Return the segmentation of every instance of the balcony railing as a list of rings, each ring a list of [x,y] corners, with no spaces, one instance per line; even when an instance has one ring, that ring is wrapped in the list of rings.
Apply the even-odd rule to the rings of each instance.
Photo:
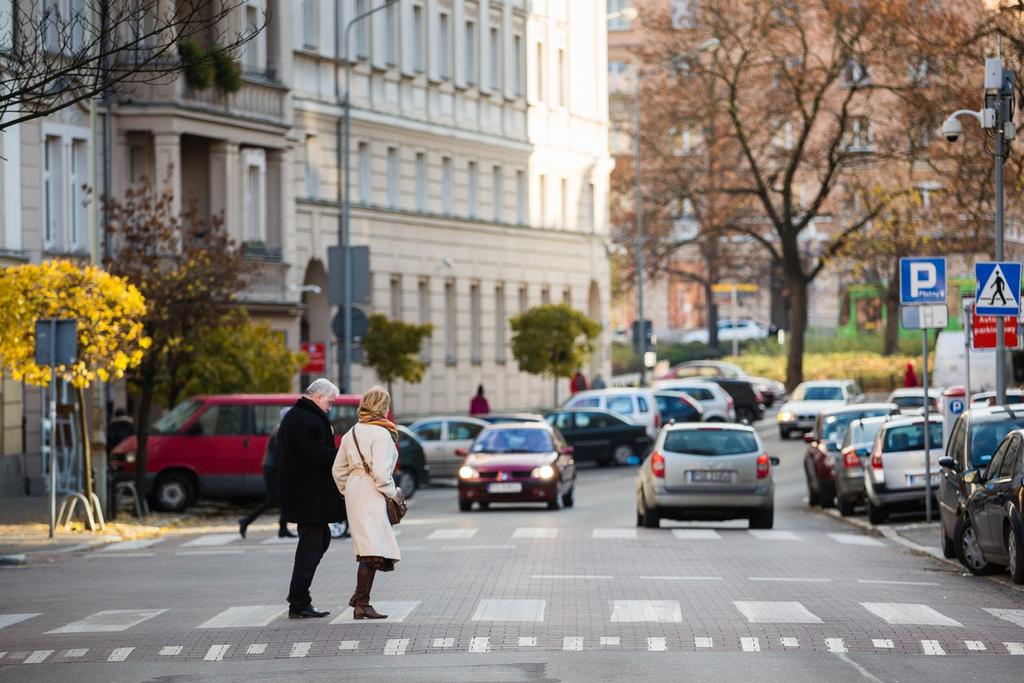
[[[266,120],[275,123],[283,123],[286,112],[286,102],[288,91],[284,86],[268,81],[260,81],[247,77],[242,83],[241,89],[234,93],[226,93],[214,87],[203,90],[197,90],[183,83],[181,99],[183,103],[203,108],[215,113],[242,116]]]
[[[264,256],[246,252],[248,272],[245,278],[245,286],[238,299],[245,302],[278,303],[286,303],[288,299],[287,282],[286,278],[289,265],[281,260],[280,254],[268,253]]]

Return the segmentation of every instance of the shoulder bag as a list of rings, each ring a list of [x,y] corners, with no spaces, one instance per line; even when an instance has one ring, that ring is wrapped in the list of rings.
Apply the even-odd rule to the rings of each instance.
[[[397,493],[394,499],[385,496],[387,515],[391,525],[398,525],[407,512],[407,506],[404,499],[404,494],[400,488],[396,488]],[[354,426],[351,431],[356,448],[365,472],[371,479],[373,478],[372,471],[361,451]]]

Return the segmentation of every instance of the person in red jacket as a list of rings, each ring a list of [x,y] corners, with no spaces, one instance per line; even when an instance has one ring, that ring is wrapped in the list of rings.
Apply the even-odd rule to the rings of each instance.
[[[588,382],[586,377],[583,373],[581,369],[577,369],[571,380],[570,388],[572,394],[574,394],[588,389]]]
[[[478,387],[476,395],[471,399],[469,411],[469,415],[472,416],[487,414],[490,412],[489,404],[484,395],[484,388],[481,383]]]
[[[908,388],[912,388],[920,386],[918,378],[915,371],[913,363],[907,363],[904,378],[904,387]]]

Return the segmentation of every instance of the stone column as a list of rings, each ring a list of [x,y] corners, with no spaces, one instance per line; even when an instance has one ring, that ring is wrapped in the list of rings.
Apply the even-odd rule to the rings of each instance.
[[[241,239],[241,208],[240,183],[241,169],[239,159],[239,144],[233,141],[221,140],[210,144],[210,213],[211,217],[220,215],[223,219],[226,230],[231,237],[237,240]]]
[[[172,215],[178,215],[181,210],[182,195],[181,182],[181,141],[180,134],[175,132],[162,132],[154,134],[155,169],[156,178],[154,184],[161,192],[169,187],[173,196],[172,207]]]

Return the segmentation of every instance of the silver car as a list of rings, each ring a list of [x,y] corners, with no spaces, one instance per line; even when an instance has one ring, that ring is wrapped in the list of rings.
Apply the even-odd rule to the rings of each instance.
[[[651,452],[642,464],[635,483],[637,518],[637,525],[649,528],[659,528],[661,518],[680,520],[696,519],[713,520],[749,518],[751,528],[767,529],[773,526],[774,490],[771,467],[779,463],[779,459],[768,456],[756,431],[749,426],[733,424],[684,423],[666,426],[662,429]]]
[[[882,426],[874,442],[870,456],[865,464],[865,492],[869,521],[873,524],[883,524],[891,512],[899,510],[912,510],[924,507],[926,461],[924,447],[924,416],[894,419]],[[930,470],[933,496],[937,491],[941,476],[939,461],[943,456],[943,419],[939,416],[929,416],[929,454]]]
[[[489,423],[476,418],[460,416],[442,416],[423,419],[413,423],[408,427],[422,442],[426,462],[430,465],[432,478],[455,478],[458,470],[463,464],[465,452],[469,450],[477,436]]]
[[[837,506],[842,516],[849,516],[853,514],[856,506],[864,502],[864,465],[870,455],[873,443],[883,424],[894,419],[892,416],[860,418],[850,423],[840,447],[840,455],[836,458],[837,464],[835,481]]]

